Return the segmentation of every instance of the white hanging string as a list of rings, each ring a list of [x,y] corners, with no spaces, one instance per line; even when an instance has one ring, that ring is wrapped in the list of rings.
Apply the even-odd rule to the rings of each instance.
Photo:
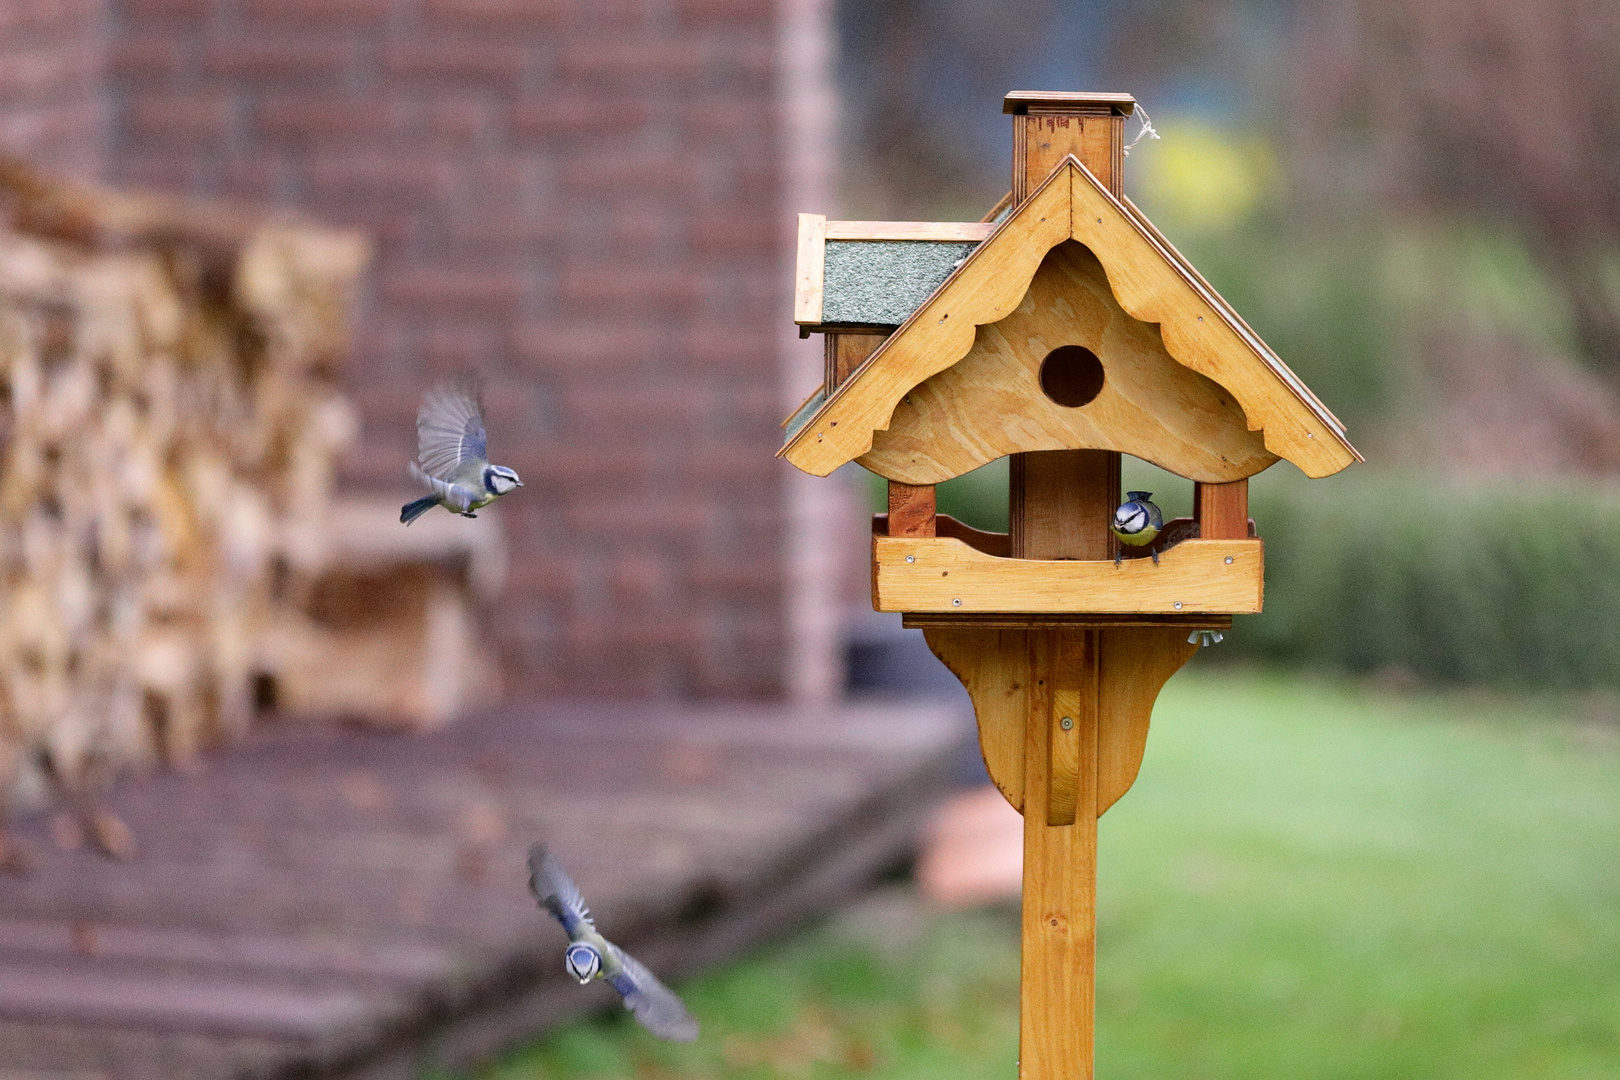
[[[1135,114],[1139,117],[1142,125],[1136,136],[1123,150],[1124,155],[1128,156],[1133,148],[1146,136],[1156,140],[1162,138],[1154,128],[1150,118],[1144,109],[1138,104],[1134,110]]]

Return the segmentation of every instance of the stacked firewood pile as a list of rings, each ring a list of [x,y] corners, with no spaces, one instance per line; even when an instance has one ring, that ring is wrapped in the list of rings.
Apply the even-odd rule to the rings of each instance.
[[[337,386],[354,290],[368,253],[362,237],[290,220],[266,221],[223,209],[52,183],[18,166],[0,163],[0,794],[13,802],[92,791],[102,778],[131,765],[183,761],[244,731],[277,677],[264,646],[290,611],[301,610],[322,567],[327,565],[334,457],[353,436],[358,421]]]

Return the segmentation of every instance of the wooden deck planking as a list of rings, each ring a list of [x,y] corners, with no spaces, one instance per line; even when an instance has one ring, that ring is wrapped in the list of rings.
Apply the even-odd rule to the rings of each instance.
[[[109,804],[136,832],[141,851],[127,864],[51,847],[43,818],[16,830],[34,852],[34,873],[0,879],[0,1076],[85,1074],[113,1078],[260,1076],[415,1077],[426,1054],[458,1067],[599,998],[570,984],[560,971],[560,934],[535,908],[524,887],[523,852],[545,836],[576,875],[607,931],[669,973],[711,963],[836,899],[904,850],[971,731],[965,719],[914,706],[798,715],[766,708],[562,705],[494,714],[427,737],[292,731],[214,758],[196,775],[163,775],[121,785]]]

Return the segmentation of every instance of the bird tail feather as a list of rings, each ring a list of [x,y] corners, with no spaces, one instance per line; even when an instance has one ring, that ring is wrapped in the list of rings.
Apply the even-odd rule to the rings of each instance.
[[[409,503],[402,507],[400,521],[408,525],[437,504],[438,500],[436,495],[428,495]]]

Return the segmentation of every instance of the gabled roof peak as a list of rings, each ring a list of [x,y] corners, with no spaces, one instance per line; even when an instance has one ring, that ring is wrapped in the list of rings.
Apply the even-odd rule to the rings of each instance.
[[[1234,397],[1250,429],[1262,432],[1266,449],[1314,476],[1327,476],[1360,459],[1339,422],[1130,202],[1116,197],[1071,154],[977,246],[866,362],[800,425],[780,453],[798,468],[822,476],[870,451],[875,432],[889,428],[896,407],[911,389],[963,359],[973,347],[977,328],[1001,321],[1020,304],[1047,253],[1064,241],[1075,240],[1096,254],[1119,305],[1133,319],[1158,325],[1165,349],[1176,362],[1214,381]]]

